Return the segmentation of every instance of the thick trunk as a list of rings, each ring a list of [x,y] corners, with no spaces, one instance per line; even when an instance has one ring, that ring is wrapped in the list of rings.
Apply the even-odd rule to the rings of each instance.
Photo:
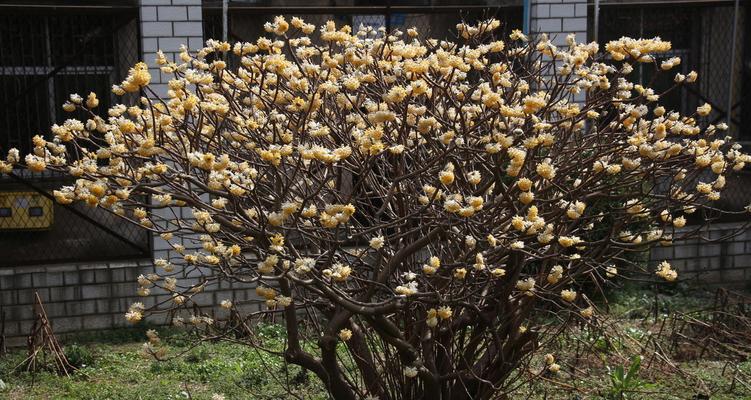
[[[349,350],[362,376],[366,388],[371,395],[383,400],[389,400],[383,384],[383,381],[379,375],[375,367],[375,362],[372,354],[362,333],[360,326],[354,323],[351,323],[353,335],[348,344]]]
[[[287,348],[285,352],[285,357],[288,362],[301,366],[304,369],[313,372],[326,386],[332,397],[336,400],[356,400],[354,393],[342,379],[336,364],[336,353],[335,353],[336,341],[334,338],[333,342],[333,350],[329,340],[322,344],[322,359],[320,362],[302,349],[298,327],[298,318],[295,304],[294,302],[284,309],[285,324],[288,340]],[[280,280],[280,289],[283,294],[287,296],[291,296],[291,288],[288,281]],[[332,357],[333,359],[333,369],[332,366]]]
[[[326,374],[324,381],[331,396],[336,400],[355,400],[356,398],[354,393],[342,376],[338,363],[336,353],[336,347],[337,341],[335,337],[325,336],[319,340],[319,345],[321,349],[322,360],[321,362],[325,370]]]
[[[436,377],[432,374],[428,372],[423,373],[425,374],[421,374],[421,378],[423,378],[424,382],[424,400],[442,400],[444,399],[440,383]]]

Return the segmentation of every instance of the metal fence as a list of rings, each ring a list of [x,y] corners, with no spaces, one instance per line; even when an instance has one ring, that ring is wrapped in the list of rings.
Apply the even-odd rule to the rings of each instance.
[[[706,102],[712,105],[713,112],[708,118],[712,123],[728,122],[731,134],[743,140],[751,140],[751,125],[742,123],[742,110],[744,95],[743,86],[749,84],[749,67],[745,65],[751,60],[747,50],[744,54],[746,7],[738,7],[737,14],[733,2],[710,2],[687,4],[673,4],[654,1],[648,5],[602,4],[599,13],[598,42],[603,43],[625,36],[636,37],[659,37],[672,42],[672,51],[664,57],[680,56],[682,60],[680,67],[655,77],[652,68],[637,68],[634,72],[637,82],[648,83],[655,78],[653,85],[656,89],[665,89],[672,86],[675,72],[687,73],[692,70],[698,71],[700,77],[696,85],[685,85],[679,90],[671,92],[660,100],[665,106],[684,113],[692,113],[697,106]],[[733,41],[735,18],[740,26]]]
[[[65,113],[61,107],[71,92],[86,95],[92,90],[100,100],[99,111],[105,111],[115,100],[110,91],[111,85],[122,80],[139,57],[138,13],[135,7],[66,10],[37,8],[30,12],[22,7],[0,7],[0,110],[0,155],[4,157],[9,148],[18,148],[23,155],[31,149],[31,138],[38,133],[48,138],[51,124],[73,117],[81,118],[85,116]],[[16,171],[14,177],[0,177],[0,255],[0,266],[145,257],[150,256],[150,238],[147,232],[122,222],[115,216],[103,210],[79,205],[61,206],[48,199],[50,191],[70,182],[69,178],[52,174],[30,174],[25,171]]]
[[[655,1],[648,3],[633,4],[604,2],[600,5],[598,27],[594,26],[595,9],[591,6],[589,12],[591,38],[596,28],[598,42],[602,44],[622,36],[639,37],[659,37],[672,42],[672,51],[664,57],[680,56],[682,60],[681,65],[670,72],[655,75],[654,69],[638,66],[633,73],[633,81],[648,84],[658,90],[663,90],[672,86],[675,73],[679,72],[685,74],[693,70],[698,71],[699,79],[695,85],[685,85],[661,98],[659,102],[667,108],[686,114],[692,114],[696,107],[704,103],[712,104],[712,112],[707,118],[710,123],[726,122],[729,126],[729,133],[743,142],[751,143],[751,57],[751,42],[747,36],[749,31],[746,21],[747,4],[736,10],[734,1],[714,1],[685,3],[679,4]],[[739,210],[751,203],[751,173],[743,171],[729,180],[728,187],[720,201],[721,207]]]

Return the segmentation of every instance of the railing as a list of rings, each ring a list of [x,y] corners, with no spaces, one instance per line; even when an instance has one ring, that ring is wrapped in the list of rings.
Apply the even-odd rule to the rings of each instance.
[[[10,148],[18,148],[23,155],[31,150],[31,137],[38,134],[49,138],[50,126],[70,118],[86,118],[82,115],[65,113],[60,107],[72,92],[84,96],[93,91],[100,100],[99,112],[105,112],[116,100],[110,92],[111,84],[122,81],[129,67],[139,60],[138,10],[134,7],[122,7],[77,8],[73,10],[38,7],[1,7],[0,20],[0,110],[0,156],[4,157]],[[0,177],[0,255],[0,267],[67,262],[96,261],[150,257],[150,236],[146,231],[121,222],[117,216],[106,211],[81,205],[62,206],[49,199],[49,192],[72,181],[69,177],[52,174],[33,174],[20,170],[9,176]]]
[[[744,141],[751,141],[751,105],[747,94],[751,88],[751,69],[748,65],[751,60],[751,55],[746,44],[746,7],[741,7],[736,11],[734,3],[729,1],[697,2],[682,4],[655,1],[648,4],[642,3],[638,5],[605,3],[600,6],[598,38],[600,44],[623,36],[638,37],[660,37],[673,43],[672,53],[666,57],[681,56],[681,65],[655,80],[653,84],[657,89],[664,89],[672,85],[675,72],[687,73],[693,69],[700,74],[696,85],[688,85],[661,98],[660,102],[668,108],[691,114],[699,104],[710,103],[713,110],[708,120],[713,123],[727,122],[730,127],[730,133]],[[634,72],[637,82],[648,84],[654,76],[653,71],[637,67]],[[734,23],[737,19],[739,25],[734,37]]]
[[[672,51],[664,57],[680,56],[682,61],[680,66],[666,73],[655,76],[654,69],[638,65],[634,70],[634,82],[649,84],[658,91],[672,87],[675,73],[680,72],[684,75],[693,70],[698,72],[699,78],[695,85],[685,85],[661,98],[660,103],[668,109],[678,111],[685,115],[693,113],[697,106],[706,103],[712,104],[712,111],[706,122],[715,124],[728,123],[729,129],[727,133],[745,143],[751,142],[751,55],[747,34],[747,6],[739,7],[737,15],[733,1],[713,1],[684,3],[680,4],[654,1],[635,4],[601,2],[599,16],[598,39],[601,44],[624,36],[648,38],[658,36],[672,42]],[[726,209],[741,210],[751,202],[751,172],[742,171],[730,179],[718,205]],[[734,22],[737,18],[738,25],[733,40]],[[590,9],[590,17],[595,11]]]

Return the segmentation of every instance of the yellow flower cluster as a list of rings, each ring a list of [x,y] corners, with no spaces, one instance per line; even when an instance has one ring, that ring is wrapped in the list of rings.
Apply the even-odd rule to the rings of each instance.
[[[139,62],[134,67],[130,69],[126,79],[118,86],[113,86],[112,90],[116,95],[121,95],[127,92],[137,92],[143,87],[148,85],[151,80],[151,74],[149,73],[147,64],[143,62]]]
[[[623,37],[620,39],[608,42],[604,48],[608,51],[615,61],[619,61],[629,59],[639,62],[653,62],[652,54],[664,53],[670,50],[672,46],[670,42],[663,41],[658,37],[651,39],[635,39]],[[675,63],[671,62],[671,67]]]
[[[334,228],[341,224],[346,224],[355,212],[355,207],[351,204],[333,204],[327,206],[324,211],[320,215],[319,219],[322,226],[328,228]]]
[[[164,99],[130,96],[102,111],[96,94],[70,96],[63,110],[88,115],[84,120],[70,119],[52,126],[51,135],[34,137],[31,155],[11,150],[0,165],[3,174],[20,164],[35,172],[50,171],[71,174],[75,180],[52,193],[59,203],[101,207],[161,236],[174,250],[173,258],[155,261],[157,273],[139,277],[138,295],[167,295],[165,306],[185,311],[207,285],[225,280],[255,283],[271,314],[293,304],[302,308],[323,305],[353,312],[402,321],[422,321],[430,329],[455,316],[470,319],[491,306],[525,311],[542,298],[567,307],[586,299],[575,291],[582,279],[616,278],[619,274],[612,262],[631,249],[671,243],[676,229],[685,227],[689,215],[720,199],[731,174],[751,160],[725,134],[727,124],[711,124],[712,107],[703,104],[687,117],[659,105],[662,92],[627,80],[636,63],[653,63],[658,74],[682,64],[678,57],[664,57],[671,44],[660,39],[619,39],[604,46],[610,57],[597,57],[598,45],[567,37],[563,47],[544,36],[531,40],[517,30],[505,38],[495,36],[501,23],[491,20],[457,26],[461,43],[422,38],[416,30],[385,32],[327,23],[317,27],[298,18],[277,17],[263,26],[269,37],[232,44],[210,39],[200,50],[183,48],[175,61],[157,52],[156,63],[163,76],[171,76]],[[142,91],[152,80],[146,63],[137,63],[112,91],[117,95]],[[177,286],[181,267],[212,272],[201,285]],[[656,276],[672,282],[678,274],[665,262],[658,267]],[[143,305],[131,307],[125,317],[133,323],[145,318]],[[174,321],[203,326],[213,323],[199,314]],[[696,72],[674,75],[675,86],[696,82]],[[520,314],[519,330],[533,329],[534,319]],[[348,342],[354,333],[346,328],[328,334]],[[420,364],[404,368],[406,376],[418,376]],[[578,309],[581,317],[592,318],[595,309]],[[552,372],[559,368],[552,357],[545,363]],[[241,313],[228,298],[221,306]],[[498,326],[513,326],[498,313]]]
[[[662,261],[658,266],[657,270],[656,275],[669,282],[675,281],[677,277],[677,272],[671,268],[671,264],[666,261]]]

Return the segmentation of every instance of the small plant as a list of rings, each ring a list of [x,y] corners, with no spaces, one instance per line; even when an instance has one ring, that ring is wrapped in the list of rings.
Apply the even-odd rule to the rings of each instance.
[[[630,395],[639,390],[651,387],[652,385],[640,379],[638,375],[642,359],[641,355],[636,355],[631,360],[631,364],[627,372],[624,365],[619,365],[612,369],[608,368],[611,386],[605,398],[609,400],[624,400],[634,398]]]
[[[622,342],[616,337],[611,337],[605,334],[603,331],[595,329],[585,328],[582,332],[581,338],[591,345],[594,350],[604,355],[609,353],[613,350],[617,350],[623,347]]]
[[[149,372],[153,374],[163,374],[173,372],[181,372],[181,362],[174,360],[165,360],[167,361],[159,360],[153,360],[149,367]]]
[[[239,386],[244,388],[249,389],[263,385],[267,384],[268,380],[264,369],[249,369],[244,371],[242,377],[236,382]]]
[[[272,324],[262,323],[257,325],[255,329],[255,333],[259,338],[266,339],[277,339],[285,337],[285,330],[283,325],[277,324]]]
[[[73,344],[64,347],[63,351],[69,363],[77,369],[92,365],[94,361],[94,357],[91,351],[86,347],[77,344]]]
[[[189,363],[199,363],[209,359],[210,357],[209,350],[202,346],[200,347],[196,347],[185,356],[185,361]]]

